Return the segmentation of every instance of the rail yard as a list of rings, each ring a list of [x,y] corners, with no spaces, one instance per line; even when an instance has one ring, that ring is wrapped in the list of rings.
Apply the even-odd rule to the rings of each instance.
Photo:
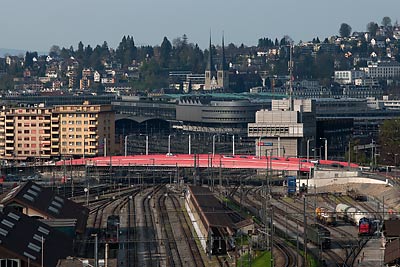
[[[186,178],[187,170],[162,166],[136,166],[130,171],[131,165],[122,172],[109,169],[98,170],[86,168],[84,175],[79,175],[74,180],[63,179],[62,183],[54,183],[51,177],[37,182],[41,186],[53,188],[59,194],[89,209],[85,232],[76,237],[74,247],[77,257],[93,259],[97,262],[109,263],[109,266],[257,266],[261,261],[264,266],[377,266],[384,262],[385,256],[382,245],[386,241],[383,232],[384,221],[391,217],[396,217],[397,204],[391,194],[398,191],[397,181],[393,176],[384,184],[351,183],[323,186],[305,186],[295,181],[293,190],[293,177],[279,174],[248,172],[241,170],[204,169],[192,174],[194,178]]]
[[[88,241],[95,233],[98,237],[98,252],[100,258],[104,257],[105,243],[109,249],[109,256],[118,258],[118,266],[237,266],[242,256],[252,251],[248,261],[254,260],[258,252],[272,247],[273,262],[274,266],[311,266],[311,261],[316,261],[313,266],[354,266],[367,243],[381,243],[379,228],[384,213],[380,204],[374,200],[360,202],[345,194],[315,193],[307,195],[287,197],[273,192],[267,211],[271,215],[264,219],[262,212],[265,212],[265,186],[235,185],[213,188],[203,187],[196,193],[209,198],[208,193],[226,205],[222,211],[209,202],[210,206],[199,206],[203,211],[188,210],[184,205],[188,203],[185,194],[194,188],[183,185],[165,184],[164,185],[132,186],[112,193],[112,199],[105,193],[101,198],[89,200],[90,215],[88,221]],[[221,228],[231,226],[221,215],[254,219],[254,228],[247,233],[240,232],[237,227],[234,234]],[[218,220],[220,231],[214,227],[204,228],[207,232],[212,228],[211,234],[205,236],[195,230],[203,228],[207,224],[214,225],[211,216]],[[358,216],[362,211],[364,216],[357,221],[349,218],[344,211],[340,211],[343,207]],[[194,218],[189,214],[204,212],[206,218]],[[87,242],[87,251],[93,251],[93,242]],[[369,223],[366,231],[365,218],[372,219],[374,224]],[[265,227],[271,217],[273,227]],[[269,232],[273,237],[262,235],[263,230]],[[278,186],[271,190],[279,190]],[[246,242],[238,241],[245,238]],[[324,214],[320,214],[323,207]]]

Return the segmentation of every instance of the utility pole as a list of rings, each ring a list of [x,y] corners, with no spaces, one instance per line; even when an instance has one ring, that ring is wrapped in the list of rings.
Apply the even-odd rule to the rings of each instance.
[[[349,153],[348,160],[348,166],[350,169],[351,157],[351,141],[349,141],[349,146],[348,155]]]
[[[127,146],[128,136],[125,136],[124,141],[124,154],[126,158],[127,156]]]
[[[307,266],[307,224],[306,207],[306,197],[307,195],[305,193],[303,201],[303,205],[304,213],[303,211],[304,219],[304,262],[303,266]]]

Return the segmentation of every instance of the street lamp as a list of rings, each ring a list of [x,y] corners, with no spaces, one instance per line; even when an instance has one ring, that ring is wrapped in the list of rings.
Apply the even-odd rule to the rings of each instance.
[[[170,150],[171,140],[171,136],[169,133],[168,138],[168,153],[167,154],[168,156],[171,155]]]
[[[315,139],[313,138],[309,138],[311,139],[307,139],[307,162],[309,159],[309,153],[310,145],[310,141],[313,141]]]
[[[98,237],[96,232],[95,234],[91,234],[91,236],[95,238],[94,254],[94,266],[97,267],[98,267]]]
[[[147,134],[146,136],[146,141],[145,152],[147,156],[149,153],[149,138]]]
[[[260,159],[262,154],[261,153],[261,148],[262,144],[261,146],[261,140],[263,137],[267,137],[268,136],[263,136],[261,135],[258,139],[258,145],[257,143],[259,152],[259,157]]]
[[[125,136],[124,141],[124,154],[126,158],[127,156],[127,146],[128,136]]]
[[[89,189],[87,186],[85,189],[84,187],[84,191],[86,194],[86,206],[88,206],[89,196]]]
[[[371,168],[374,168],[374,156],[376,156],[375,154],[376,152],[376,148],[374,152],[375,144],[375,142],[372,138],[371,145]]]
[[[212,154],[214,158],[215,152],[215,139],[216,135],[213,135],[212,140]]]
[[[103,150],[104,154],[104,157],[108,156],[107,155],[107,139],[105,136],[103,141],[104,145],[104,152]]]
[[[232,135],[232,155],[235,156],[235,135]]]
[[[278,138],[278,151],[277,156],[280,157],[280,135],[276,135],[274,136]]]
[[[188,154],[191,155],[191,136],[189,133],[188,138]]]
[[[327,160],[328,149],[327,138],[320,138],[321,140],[325,140],[325,150],[324,148],[325,156],[325,160]]]

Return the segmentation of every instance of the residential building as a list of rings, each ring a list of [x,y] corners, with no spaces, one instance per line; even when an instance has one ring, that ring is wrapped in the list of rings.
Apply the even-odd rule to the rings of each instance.
[[[0,156],[5,159],[16,160],[23,160],[30,157],[45,158],[49,158],[51,154],[50,146],[51,128],[51,108],[45,107],[42,105],[21,105],[17,107],[7,107],[3,106],[0,115]]]
[[[360,79],[364,77],[365,76],[365,72],[357,70],[348,70],[344,71],[335,71],[334,74],[334,81],[340,84],[345,85],[350,84],[354,84],[356,79]]]
[[[51,107],[45,107],[44,104],[22,105],[15,107],[3,106],[0,113],[0,158],[11,160],[26,160],[30,158],[35,158],[40,160],[52,157],[73,156],[93,156],[114,153],[115,149],[115,139],[114,135],[115,113],[110,105],[90,105],[87,101],[82,105],[62,105]]]
[[[396,61],[379,61],[377,62],[368,62],[368,66],[365,70],[366,74],[367,77],[385,79],[397,78],[400,77],[400,63]]]
[[[51,143],[52,155],[69,156],[93,156],[114,153],[115,149],[115,113],[110,105],[90,105],[87,101],[82,105],[66,105],[54,106],[52,110],[52,130]]]

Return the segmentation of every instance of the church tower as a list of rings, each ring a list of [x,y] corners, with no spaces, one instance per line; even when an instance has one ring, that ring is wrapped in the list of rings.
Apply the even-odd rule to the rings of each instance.
[[[213,90],[219,87],[218,85],[217,76],[217,72],[215,66],[213,62],[212,48],[211,39],[211,34],[210,34],[209,53],[208,61],[207,64],[205,72],[205,82],[204,89],[207,90]]]
[[[211,38],[210,34],[209,55],[208,62],[206,67],[205,74],[205,81],[204,90],[227,89],[229,88],[229,67],[226,61],[225,55],[224,40],[224,35],[222,38],[222,45],[221,58],[217,69],[214,64],[212,51]]]
[[[224,35],[222,38],[222,44],[221,61],[220,66],[219,66],[217,75],[218,83],[219,88],[229,89],[229,67],[226,61],[225,55],[224,40]]]

